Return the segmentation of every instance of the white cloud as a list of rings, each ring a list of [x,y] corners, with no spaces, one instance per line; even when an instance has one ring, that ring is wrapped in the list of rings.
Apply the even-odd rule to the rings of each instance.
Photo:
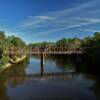
[[[61,10],[49,12],[43,13],[42,15],[38,16],[29,16],[27,20],[24,21],[21,25],[22,28],[27,29],[37,29],[38,31],[38,28],[43,28],[47,29],[43,32],[39,32],[35,35],[34,36],[46,35],[54,32],[63,30],[67,30],[75,28],[80,28],[80,27],[89,25],[93,24],[100,23],[100,19],[99,18],[89,17],[84,16],[87,14],[86,12],[87,10],[85,9],[92,8],[95,6],[96,6],[98,0],[93,1],[95,0],[92,1],[87,3],[86,3],[74,6],[74,7]],[[52,29],[47,30],[48,27]],[[82,15],[83,13],[84,15],[83,17]]]
[[[67,8],[62,10],[60,10],[49,12],[43,13],[43,15],[37,16],[29,16],[28,19],[25,20],[21,25],[21,27],[26,28],[35,28],[42,27],[46,26],[50,24],[51,26],[51,24],[55,26],[56,23],[59,23],[60,25],[59,21],[62,22],[60,21],[64,22],[62,21],[66,19],[65,18],[69,19],[69,17],[66,17],[73,13],[78,12],[89,7],[91,7],[96,3],[93,1],[91,2],[78,5],[75,6],[71,8]]]
[[[76,20],[84,23],[84,22],[89,23],[99,23],[100,22],[100,18],[76,18]]]
[[[67,30],[75,28],[77,28],[91,24],[95,23],[93,22],[89,23],[84,23],[72,25],[70,25],[66,27],[59,28],[50,30],[49,31],[41,32],[35,35],[36,36],[42,36],[47,35],[51,33],[57,32],[58,31]],[[100,31],[98,30],[91,30],[87,29],[83,31],[88,31],[93,32]]]
[[[76,5],[70,8],[65,8],[67,9],[53,11],[44,13],[44,15],[51,15],[55,17],[59,17],[66,16],[66,18],[68,14],[69,15],[76,12],[76,13],[82,11],[81,14],[82,14],[84,9],[86,9],[94,7],[97,3],[98,0],[91,0],[91,3],[90,1],[85,3],[80,4],[76,4]],[[85,11],[85,13],[86,13],[86,12]]]
[[[65,30],[75,28],[81,26],[79,25],[71,25],[69,26],[60,28],[49,30],[50,31],[41,32],[35,35],[36,36],[42,36],[47,35],[54,32]]]
[[[92,33],[96,32],[100,32],[100,30],[96,30],[90,29],[84,29],[84,31],[90,32],[94,32]]]
[[[35,18],[43,20],[53,20],[55,18],[48,16],[36,16],[32,18]]]
[[[49,16],[29,16],[28,19],[23,22],[22,21],[21,27],[26,28],[33,28],[40,27],[46,22],[52,20],[54,20],[54,18]]]

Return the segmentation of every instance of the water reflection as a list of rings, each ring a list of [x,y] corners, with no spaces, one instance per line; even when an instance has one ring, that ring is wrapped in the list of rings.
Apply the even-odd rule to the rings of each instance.
[[[25,93],[27,93],[26,96],[31,95],[33,95],[32,93],[37,96],[39,95],[41,96],[45,95],[44,94],[42,94],[40,95],[39,92],[44,90],[44,88],[51,88],[53,92],[54,91],[57,91],[53,94],[62,96],[57,92],[58,91],[60,90],[56,90],[54,89],[60,88],[63,94],[61,95],[64,96],[66,96],[65,92],[66,94],[68,91],[68,95],[67,96],[71,95],[73,98],[70,99],[73,100],[74,100],[74,96],[79,96],[83,97],[86,96],[86,98],[91,98],[91,100],[93,100],[100,99],[100,79],[99,68],[86,62],[84,61],[83,63],[83,57],[79,56],[74,56],[56,55],[50,55],[44,60],[43,55],[39,56],[41,57],[33,56],[29,59],[31,60],[28,59],[22,62],[17,64],[12,67],[7,69],[1,73],[0,74],[0,100],[14,100],[12,99],[11,98],[13,93],[13,98],[14,96],[13,91],[17,92],[16,94],[18,94],[19,93],[15,90],[12,90],[16,88],[18,89],[21,91],[24,89],[29,86],[30,90],[29,95],[26,91]],[[53,80],[53,83],[50,82],[52,81],[46,81],[45,83],[41,83],[39,80],[42,78],[45,78],[45,80]],[[44,92],[46,96],[47,95],[50,95],[51,92],[47,90]],[[32,69],[34,66],[35,70],[36,68],[40,68],[40,71],[38,72]],[[20,89],[20,86],[24,88],[21,90]],[[78,94],[74,95],[75,91]],[[23,100],[23,98],[18,98],[21,100]],[[79,97],[77,100],[81,100]],[[34,89],[31,90],[31,88],[34,88]],[[45,60],[45,64],[44,64],[43,60],[44,62]],[[37,87],[39,91],[36,89]],[[38,59],[42,58],[41,59],[41,60]],[[31,61],[30,62],[30,63],[27,62]],[[51,85],[52,83],[53,85],[53,86]],[[84,94],[88,93],[87,94],[87,95]],[[32,64],[31,62],[32,59]],[[53,72],[52,70],[53,68]],[[28,70],[28,74],[27,72]],[[27,83],[28,81],[28,85]],[[26,100],[28,100],[27,98]],[[84,86],[81,86],[82,85]],[[47,87],[48,86],[50,87]],[[57,87],[58,86],[60,87]],[[54,88],[55,87],[57,88]],[[84,87],[86,88],[83,88]],[[27,90],[28,92],[28,89]],[[47,91],[47,94],[46,93]]]
[[[41,77],[43,77],[44,73],[44,56],[45,55],[41,54],[40,62],[41,70]]]
[[[9,96],[7,94],[7,88],[5,82],[6,84],[7,75],[6,77],[6,73],[5,75],[1,73],[0,74],[0,99],[3,100],[9,100]],[[2,77],[1,78],[1,76],[2,76]]]

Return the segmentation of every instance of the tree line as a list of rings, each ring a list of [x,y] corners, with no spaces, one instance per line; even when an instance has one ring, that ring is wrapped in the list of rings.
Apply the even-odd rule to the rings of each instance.
[[[0,65],[4,65],[7,61],[8,63],[10,58],[12,59],[16,59],[17,57],[22,55],[21,53],[19,54],[9,54],[5,53],[8,51],[9,52],[13,51],[15,52],[19,51],[20,52],[25,52],[30,50],[31,49],[42,49],[40,48],[44,49],[50,46],[50,50],[54,51],[55,50],[61,51],[66,50],[70,50],[68,51],[75,50],[82,50],[84,51],[84,55],[85,55],[87,59],[91,59],[91,61],[94,61],[99,62],[100,60],[100,32],[95,32],[93,36],[85,37],[84,39],[80,39],[75,37],[76,38],[63,38],[55,42],[45,42],[31,43],[27,45],[26,44],[21,38],[14,36],[6,36],[4,32],[2,31],[0,31]]]
[[[96,32],[91,36],[89,36],[82,39],[78,38],[74,37],[76,38],[63,38],[55,42],[44,42],[46,41],[37,43],[31,43],[28,45],[30,49],[42,49],[40,48],[44,49],[50,46],[51,46],[51,52],[53,49],[53,51],[57,50],[56,51],[58,50],[59,51],[63,50],[61,51],[65,50],[64,51],[68,50],[67,51],[73,50],[73,51],[77,50],[76,51],[80,50],[84,51],[84,54],[87,59],[91,59],[91,61],[93,61],[100,62],[100,32]]]

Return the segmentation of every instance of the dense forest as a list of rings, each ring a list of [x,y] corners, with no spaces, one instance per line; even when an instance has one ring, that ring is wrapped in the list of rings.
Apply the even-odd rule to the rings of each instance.
[[[37,49],[43,48],[43,49],[48,47],[48,46],[52,47],[49,49],[52,51],[56,50],[60,51],[62,50],[66,51],[67,49],[67,51],[74,50],[82,50],[86,58],[87,59],[91,60],[93,62],[99,63],[100,61],[100,34],[99,32],[95,32],[93,36],[85,37],[84,39],[74,38],[69,39],[67,38],[63,38],[55,42],[47,42],[35,43],[31,43],[27,45],[26,44],[23,40],[18,37],[12,36],[5,36],[5,33],[2,31],[0,31],[0,68],[3,68],[1,67],[12,60],[10,59],[16,60],[18,56],[19,57],[20,57],[24,54],[22,53],[17,53],[15,54],[7,53],[12,51],[17,52],[24,52],[28,51],[28,53],[30,49],[32,49],[39,48]]]

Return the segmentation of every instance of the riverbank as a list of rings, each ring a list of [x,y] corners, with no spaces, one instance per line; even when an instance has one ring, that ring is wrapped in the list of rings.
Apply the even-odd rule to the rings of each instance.
[[[25,60],[27,56],[25,55],[23,56],[22,57],[17,59],[17,60],[12,63],[7,63],[7,64],[3,66],[2,71],[7,68],[11,67],[12,65],[20,62],[24,60],[24,58]]]

